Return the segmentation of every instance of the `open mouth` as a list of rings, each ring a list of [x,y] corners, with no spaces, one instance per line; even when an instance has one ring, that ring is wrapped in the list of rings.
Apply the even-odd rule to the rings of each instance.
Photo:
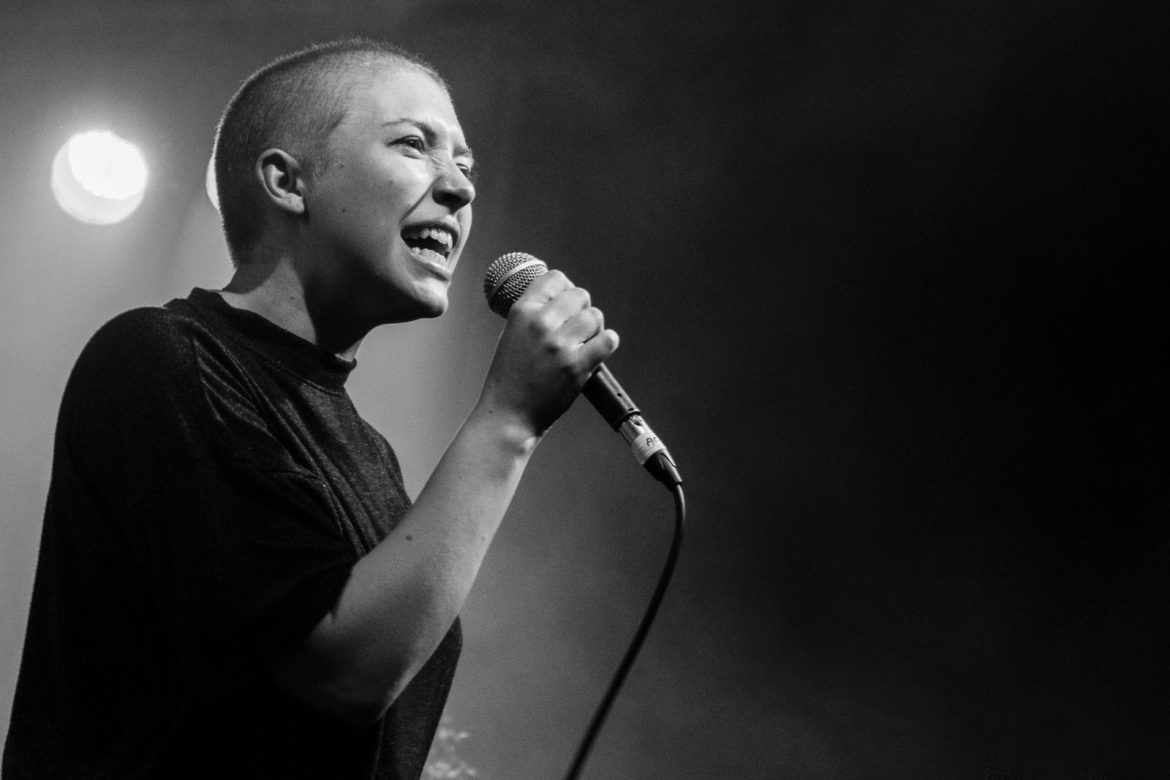
[[[453,250],[455,243],[455,236],[450,230],[442,226],[430,225],[408,227],[402,231],[403,241],[416,253],[421,257],[433,261],[445,261]]]

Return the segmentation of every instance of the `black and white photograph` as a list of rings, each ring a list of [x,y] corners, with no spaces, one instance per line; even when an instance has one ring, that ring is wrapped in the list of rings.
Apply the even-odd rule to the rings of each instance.
[[[2,779],[321,778],[325,780],[993,780],[1151,778],[1170,776],[1170,338],[1170,12],[1159,2],[939,2],[400,0],[5,0],[0,10],[0,770]]]

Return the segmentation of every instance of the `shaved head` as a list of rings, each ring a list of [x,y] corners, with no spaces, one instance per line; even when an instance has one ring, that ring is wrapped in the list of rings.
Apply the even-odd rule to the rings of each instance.
[[[414,70],[426,74],[446,90],[446,84],[430,64],[396,46],[368,39],[350,39],[311,47],[279,58],[252,74],[229,103],[219,123],[214,150],[215,176],[224,232],[234,263],[239,264],[261,235],[262,193],[255,169],[260,155],[267,149],[280,148],[298,160],[307,172],[319,172],[329,164],[325,153],[328,136],[345,117],[353,90],[386,68]]]

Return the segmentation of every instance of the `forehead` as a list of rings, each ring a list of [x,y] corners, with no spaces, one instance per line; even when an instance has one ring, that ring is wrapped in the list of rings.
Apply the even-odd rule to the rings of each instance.
[[[430,125],[438,131],[449,134],[458,142],[463,143],[463,133],[452,102],[446,90],[430,76],[416,69],[386,64],[376,67],[359,78],[351,87],[347,115],[342,124],[351,124],[370,128],[401,120],[409,120]]]

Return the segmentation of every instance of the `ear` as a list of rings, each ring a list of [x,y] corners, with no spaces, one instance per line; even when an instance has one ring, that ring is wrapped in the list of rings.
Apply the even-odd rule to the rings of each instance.
[[[280,148],[270,148],[261,153],[257,160],[257,169],[265,197],[278,208],[289,213],[300,214],[305,212],[304,183],[302,168],[297,159]]]

